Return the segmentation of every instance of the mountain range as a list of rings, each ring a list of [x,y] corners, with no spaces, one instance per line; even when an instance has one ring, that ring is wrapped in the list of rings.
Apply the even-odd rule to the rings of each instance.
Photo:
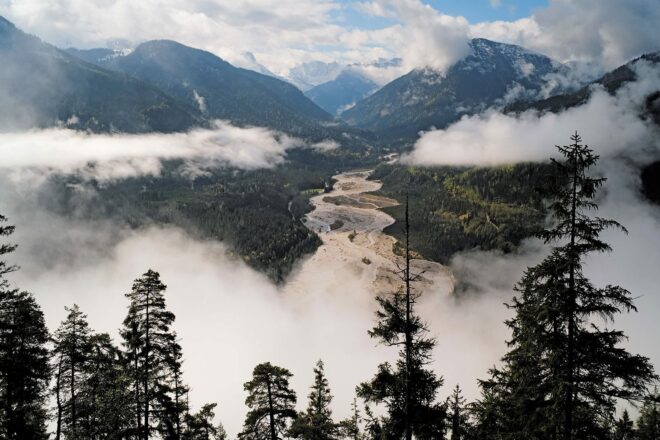
[[[446,127],[464,115],[472,115],[494,106],[509,112],[519,112],[531,108],[543,111],[555,111],[585,102],[591,92],[588,86],[575,89],[550,88],[552,76],[567,76],[571,67],[518,46],[479,39],[470,40],[470,54],[443,72],[429,68],[415,69],[380,88],[365,72],[365,68],[398,68],[402,60],[380,60],[378,64],[348,66],[337,63],[306,63],[291,71],[301,80],[317,82],[326,79],[303,92],[289,82],[271,75],[236,67],[212,53],[167,40],[147,41],[130,50],[106,49],[59,49],[19,30],[10,22],[0,16],[0,131],[38,127],[63,126],[94,132],[172,132],[207,126],[213,119],[223,119],[240,126],[264,126],[309,140],[333,139],[344,145],[370,148],[378,137],[381,145],[414,140],[421,130]],[[595,81],[610,90],[635,77],[630,65],[625,65]],[[650,115],[660,121],[658,96],[648,101]],[[660,57],[657,53],[641,57],[657,63]]]
[[[249,70],[237,68],[210,53],[165,40],[144,42],[132,51],[120,51],[108,49],[61,50],[21,31],[4,18],[0,18],[0,59],[3,65],[0,76],[0,127],[4,130],[36,127],[63,126],[95,132],[165,132],[184,131],[196,126],[206,126],[210,120],[223,119],[238,125],[264,126],[305,138],[320,140],[341,135],[340,130],[328,128],[333,118],[307,98],[301,91],[287,82]]]
[[[556,94],[544,99],[533,101],[518,101],[505,106],[504,111],[508,113],[520,113],[532,109],[543,113],[547,112],[558,113],[566,109],[584,104],[588,101],[595,85],[602,86],[608,93],[612,94],[619,90],[622,86],[629,82],[637,80],[637,74],[634,66],[640,62],[647,62],[655,66],[660,66],[660,51],[643,55],[609,72],[597,79],[572,92]],[[645,104],[645,112],[660,125],[660,92],[649,95]]]
[[[66,125],[77,129],[104,132],[120,131],[124,132],[181,131],[203,123],[203,119],[196,109],[171,97],[159,89],[122,73],[112,72],[84,61],[19,30],[10,22],[0,16],[0,60],[2,64],[0,71],[0,129],[9,130]]]
[[[156,87],[189,106],[196,107],[202,115],[208,118],[228,120],[237,125],[254,125],[270,127],[296,135],[305,135],[316,128],[320,122],[329,121],[333,118],[312,102],[296,87],[271,76],[236,67],[209,52],[188,47],[176,42],[167,40],[156,40],[142,43],[127,55],[101,58],[98,63],[101,67],[126,74]]]
[[[348,68],[343,71],[334,79],[325,83],[315,86],[304,94],[320,107],[329,113],[334,115],[338,115],[344,110],[354,105],[359,101],[365,98],[379,89],[379,86],[373,81],[360,72],[350,68]]]

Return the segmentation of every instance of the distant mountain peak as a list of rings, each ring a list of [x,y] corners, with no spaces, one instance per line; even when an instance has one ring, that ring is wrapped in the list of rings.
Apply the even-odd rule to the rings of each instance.
[[[7,36],[19,34],[25,35],[27,38],[27,34],[24,33],[19,29],[13,23],[2,16],[0,16],[0,36]]]
[[[337,115],[371,94],[378,89],[378,85],[357,69],[353,67],[347,67],[339,73],[337,77],[332,80],[314,87],[305,93],[310,99],[326,111],[331,114]]]
[[[7,28],[16,29],[15,25],[4,17],[0,15],[0,29],[5,28]]]
[[[457,62],[444,72],[428,67],[418,68],[395,80],[342,114],[345,120],[362,128],[373,130],[385,135],[412,138],[420,131],[432,127],[443,128],[465,115],[478,113],[493,105],[502,105],[509,100],[541,93],[547,85],[549,76],[564,74],[569,68],[543,55],[516,45],[497,42],[482,38],[475,38],[469,42],[471,50],[467,56]]]
[[[0,130],[17,130],[29,128],[57,126],[68,120],[72,128],[97,132],[111,132],[115,131],[132,132],[159,131],[166,132],[187,130],[201,121],[197,114],[167,95],[141,81],[93,65],[21,31],[5,19],[0,20],[0,57],[4,66],[0,71],[0,121]]]

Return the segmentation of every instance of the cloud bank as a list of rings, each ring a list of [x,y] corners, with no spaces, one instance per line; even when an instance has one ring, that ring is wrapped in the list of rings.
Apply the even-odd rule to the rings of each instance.
[[[192,177],[210,168],[228,166],[247,170],[272,167],[285,161],[287,149],[306,147],[324,151],[339,147],[337,143],[329,140],[310,145],[298,139],[264,128],[257,127],[239,128],[222,121],[216,121],[211,129],[194,129],[185,133],[163,134],[93,134],[62,128],[57,128],[16,133],[0,133],[0,154],[3,159],[0,163],[0,169],[10,170],[19,177],[32,169],[38,169],[70,174],[103,182],[145,175],[159,176],[163,159],[184,159],[182,172]]]
[[[645,96],[660,89],[659,70],[641,62],[636,67],[639,80],[622,87],[613,97],[597,87],[587,103],[559,114],[527,112],[518,117],[490,111],[480,116],[467,117],[444,130],[437,130],[423,134],[404,161],[419,166],[452,165],[472,165],[485,166],[511,164],[523,161],[544,161],[556,153],[552,145],[568,143],[568,136],[577,129],[585,140],[602,158],[595,172],[608,178],[600,194],[598,216],[618,220],[629,230],[629,236],[617,231],[606,231],[601,237],[615,249],[611,254],[592,255],[586,261],[585,272],[597,286],[617,284],[631,290],[640,312],[618,316],[613,326],[624,330],[630,338],[625,344],[634,352],[649,356],[653,365],[660,366],[660,350],[656,336],[659,330],[657,317],[660,312],[660,297],[657,292],[660,275],[656,267],[660,257],[660,250],[655,239],[660,236],[660,208],[641,197],[639,167],[660,159],[660,145],[657,126],[640,118]],[[512,297],[511,288],[521,277],[524,269],[541,261],[549,249],[536,241],[525,242],[518,252],[509,255],[478,251],[459,254],[452,259],[451,267],[457,277],[469,281],[471,292],[481,294],[472,300],[478,303],[497,293],[503,298]]]
[[[348,417],[356,385],[373,376],[379,363],[396,360],[396,350],[379,346],[366,334],[375,322],[376,302],[354,267],[340,261],[318,270],[314,279],[297,286],[294,294],[285,287],[279,288],[239,260],[229,257],[223,244],[196,240],[177,229],[157,227],[135,231],[123,231],[117,236],[112,225],[66,222],[37,211],[10,208],[3,211],[18,225],[14,240],[21,245],[12,259],[23,267],[10,278],[18,285],[33,292],[45,312],[48,327],[54,330],[65,315],[64,306],[77,303],[87,315],[94,330],[108,332],[119,342],[118,329],[127,312],[127,301],[124,297],[134,279],[149,268],[159,271],[168,289],[166,295],[168,306],[177,316],[174,328],[181,339],[184,355],[184,378],[192,388],[190,399],[195,408],[208,401],[218,401],[218,417],[232,436],[240,431],[245,414],[243,383],[248,380],[255,365],[266,360],[290,369],[295,374],[291,384],[298,394],[298,409],[304,410],[313,376],[312,369],[319,357],[324,360],[334,399],[332,406],[336,420]],[[505,288],[499,291],[490,291],[488,297],[460,301],[439,292],[429,291],[418,306],[420,315],[429,322],[432,335],[438,338],[433,369],[447,380],[438,397],[445,399],[454,384],[460,383],[470,398],[477,397],[476,377],[483,377],[502,352],[506,332],[502,322],[506,312],[500,304],[509,296]],[[60,264],[44,261],[44,254],[57,261],[66,253],[76,254],[75,260],[60,260]],[[519,262],[505,264],[516,273]],[[105,253],[95,252],[96,247],[104,247]],[[42,228],[51,233],[38,233]]]
[[[615,0],[551,0],[547,7],[537,9],[531,17],[510,22],[506,21],[498,21],[475,24],[471,30],[471,34],[500,41],[515,43],[546,54],[562,62],[575,61],[598,62],[603,69],[610,70],[641,54],[659,50],[660,30],[657,25],[660,20],[660,8],[655,0],[631,0],[623,2]]]
[[[503,114],[492,109],[484,114],[464,118],[446,129],[425,132],[416,143],[414,149],[404,160],[409,163],[423,165],[483,165],[487,166],[514,163],[524,161],[543,161],[554,153],[552,145],[565,144],[569,134],[578,130],[587,143],[594,146],[598,154],[609,156],[633,150],[639,155],[646,151],[660,151],[660,145],[657,140],[658,128],[651,122],[640,118],[645,97],[660,88],[660,71],[644,62],[636,63],[637,73],[640,79],[621,88],[614,97],[599,87],[594,87],[592,95],[587,104],[572,108],[558,114],[548,113],[541,115],[534,111],[528,111],[519,116]]]

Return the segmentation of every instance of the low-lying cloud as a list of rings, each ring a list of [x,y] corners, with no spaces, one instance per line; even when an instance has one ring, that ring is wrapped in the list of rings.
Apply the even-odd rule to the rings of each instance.
[[[660,71],[645,62],[640,62],[635,66],[640,80],[628,83],[612,96],[599,86],[594,86],[591,97],[586,104],[569,109],[558,114],[548,113],[541,115],[532,110],[518,116],[505,114],[493,109],[484,114],[467,117],[443,130],[434,130],[422,134],[411,153],[403,159],[408,163],[422,165],[482,165],[486,166],[515,163],[523,161],[543,161],[554,153],[553,145],[566,143],[569,135],[578,130],[587,143],[593,146],[598,154],[609,156],[624,152],[629,155],[634,150],[636,156],[660,149],[657,139],[658,128],[652,122],[640,118],[646,96],[660,88]]]
[[[26,210],[16,206],[19,200],[0,206],[18,227],[13,240],[20,245],[11,259],[23,267],[10,278],[20,287],[34,292],[45,313],[48,327],[54,330],[65,316],[64,307],[76,302],[87,315],[93,329],[110,333],[119,342],[118,329],[127,312],[127,300],[124,296],[134,279],[149,268],[159,271],[168,289],[166,295],[168,306],[177,316],[174,328],[181,339],[184,355],[184,378],[192,388],[190,399],[195,408],[208,401],[219,402],[217,414],[232,437],[239,432],[245,415],[243,383],[248,380],[255,365],[266,360],[290,369],[294,374],[292,385],[298,394],[298,409],[305,409],[315,361],[323,358],[334,398],[332,406],[336,420],[348,417],[356,386],[373,375],[379,362],[396,360],[396,349],[379,346],[366,334],[375,322],[376,303],[368,285],[352,263],[340,259],[303,277],[294,272],[289,284],[280,287],[229,254],[223,243],[195,240],[179,229],[156,227],[131,231],[117,229],[117,225],[68,221],[42,211],[36,206]],[[428,291],[417,308],[439,341],[431,368],[447,380],[438,397],[445,399],[454,384],[459,382],[471,399],[478,396],[477,377],[482,377],[503,352],[506,332],[502,322],[507,313],[501,303],[509,297],[509,291],[501,285],[499,290],[461,301],[440,290]],[[503,263],[507,273],[521,270],[522,260]],[[76,255],[72,260],[63,255]]]
[[[657,317],[660,312],[660,298],[657,292],[660,276],[656,268],[660,255],[657,239],[660,235],[660,209],[643,198],[640,189],[639,167],[660,159],[660,146],[657,126],[641,117],[646,96],[660,89],[660,75],[658,70],[641,61],[636,67],[639,80],[625,85],[613,97],[597,86],[587,104],[556,114],[549,113],[541,115],[532,111],[516,116],[490,111],[483,115],[467,117],[446,129],[424,133],[404,161],[420,166],[453,165],[491,166],[529,161],[545,161],[551,156],[556,156],[555,144],[568,144],[570,135],[577,129],[584,139],[602,158],[595,173],[605,176],[607,180],[598,200],[600,207],[596,215],[620,221],[628,230],[629,235],[613,230],[605,231],[602,238],[613,246],[613,253],[592,255],[586,259],[585,272],[597,286],[619,284],[631,291],[640,312],[618,316],[614,324],[605,324],[624,330],[630,338],[625,344],[633,351],[649,357],[656,367],[660,366],[660,351],[655,335],[659,333]],[[514,254],[477,251],[463,253],[454,257],[451,266],[457,277],[468,282],[468,300],[486,308],[493,295],[506,299],[512,296],[511,287],[521,278],[524,268],[539,263],[549,249],[535,240],[529,240]],[[506,329],[498,335],[508,335]],[[498,310],[494,304],[492,310]]]
[[[10,170],[15,174],[24,174],[26,170],[37,169],[77,175],[83,178],[93,178],[102,182],[147,175],[159,176],[162,166],[161,160],[176,159],[184,160],[183,175],[195,176],[210,168],[225,166],[249,170],[272,167],[285,161],[287,149],[307,147],[325,151],[340,146],[335,142],[330,140],[310,145],[301,140],[266,128],[256,127],[240,128],[223,121],[215,121],[211,129],[197,128],[185,133],[162,134],[92,134],[64,128],[56,128],[13,133],[0,133],[0,169]]]

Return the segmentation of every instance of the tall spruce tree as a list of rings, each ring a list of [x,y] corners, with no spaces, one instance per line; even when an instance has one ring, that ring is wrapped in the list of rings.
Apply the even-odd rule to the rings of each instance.
[[[308,399],[308,406],[306,411],[298,415],[297,419],[293,423],[290,431],[290,435],[295,438],[306,440],[333,440],[338,438],[339,429],[337,424],[333,420],[330,405],[332,397],[328,382],[325,374],[323,361],[319,360],[314,369],[315,378]]]
[[[465,439],[467,435],[469,424],[469,419],[466,407],[466,401],[462,394],[461,387],[457,384],[453,390],[451,396],[447,399],[448,413],[448,420],[451,431],[450,440],[458,440]]]
[[[276,440],[287,435],[290,424],[297,416],[295,409],[296,395],[289,385],[289,379],[292,375],[288,370],[268,363],[261,363],[254,368],[252,380],[244,384],[244,389],[249,393],[245,403],[250,409],[246,416],[243,430],[239,435],[239,439],[252,440]]]
[[[4,276],[18,268],[0,259],[0,438],[11,440],[39,440],[48,438],[46,431],[46,397],[50,373],[48,343],[49,337],[42,311],[31,294],[11,288]],[[14,227],[4,225],[6,218],[0,215],[0,238],[8,236],[14,231]],[[16,246],[2,242],[0,246],[0,257],[13,251]]]
[[[79,421],[81,415],[87,413],[90,409],[85,407],[86,401],[80,399],[81,391],[85,383],[89,357],[91,348],[90,343],[92,332],[87,322],[87,316],[81,312],[78,306],[74,304],[71,308],[65,307],[68,315],[56,331],[53,338],[53,351],[56,361],[55,394],[57,405],[57,416],[56,439],[60,439],[61,435],[69,439],[76,439],[82,437],[85,430],[81,428]]]
[[[170,389],[163,395],[167,397],[162,401],[166,410],[164,414],[169,416],[165,424],[166,426],[165,431],[171,432],[176,439],[181,439],[184,428],[184,417],[188,410],[188,403],[185,398],[190,390],[183,380],[182,359],[182,349],[178,341],[175,333],[171,341],[170,355],[166,358],[168,366],[169,372],[166,385]]]
[[[416,313],[414,307],[419,295],[413,291],[411,284],[419,278],[411,272],[410,234],[408,201],[406,197],[405,218],[405,261],[401,271],[404,289],[388,296],[380,296],[376,298],[381,308],[377,312],[378,324],[369,333],[371,337],[378,339],[386,346],[400,347],[399,359],[394,367],[387,363],[381,364],[374,378],[358,386],[358,395],[368,403],[385,404],[389,415],[379,423],[373,424],[373,428],[382,430],[381,434],[388,438],[410,440],[413,436],[418,439],[436,439],[444,437],[446,409],[444,404],[437,402],[437,392],[443,381],[426,367],[430,362],[435,340],[427,336],[428,330],[426,325]]]
[[[126,295],[130,301],[128,314],[124,322],[121,334],[125,350],[125,364],[132,381],[133,401],[132,408],[135,431],[138,439],[148,440],[154,432],[165,438],[176,438],[176,420],[180,420],[183,411],[182,407],[173,405],[173,377],[179,377],[180,351],[175,334],[171,328],[175,318],[174,314],[167,310],[164,294],[166,287],[160,280],[160,274],[149,269],[143,276],[135,280],[132,291]]]
[[[556,166],[556,178],[546,193],[554,219],[554,225],[539,235],[545,242],[553,245],[550,254],[538,265],[528,269],[516,289],[519,294],[510,305],[516,315],[506,322],[512,332],[509,351],[503,359],[503,367],[492,370],[490,379],[481,383],[490,399],[490,412],[502,415],[496,427],[503,438],[599,439],[607,436],[607,425],[613,414],[617,399],[631,400],[640,399],[647,385],[655,376],[647,358],[629,353],[619,345],[626,338],[622,332],[602,327],[613,321],[616,314],[635,310],[631,294],[619,286],[594,287],[583,273],[583,261],[590,253],[610,251],[610,246],[599,238],[606,228],[622,228],[617,222],[592,215],[598,207],[594,199],[606,179],[588,175],[598,158],[576,133],[571,137],[572,145],[557,147],[562,159],[553,161]]]

